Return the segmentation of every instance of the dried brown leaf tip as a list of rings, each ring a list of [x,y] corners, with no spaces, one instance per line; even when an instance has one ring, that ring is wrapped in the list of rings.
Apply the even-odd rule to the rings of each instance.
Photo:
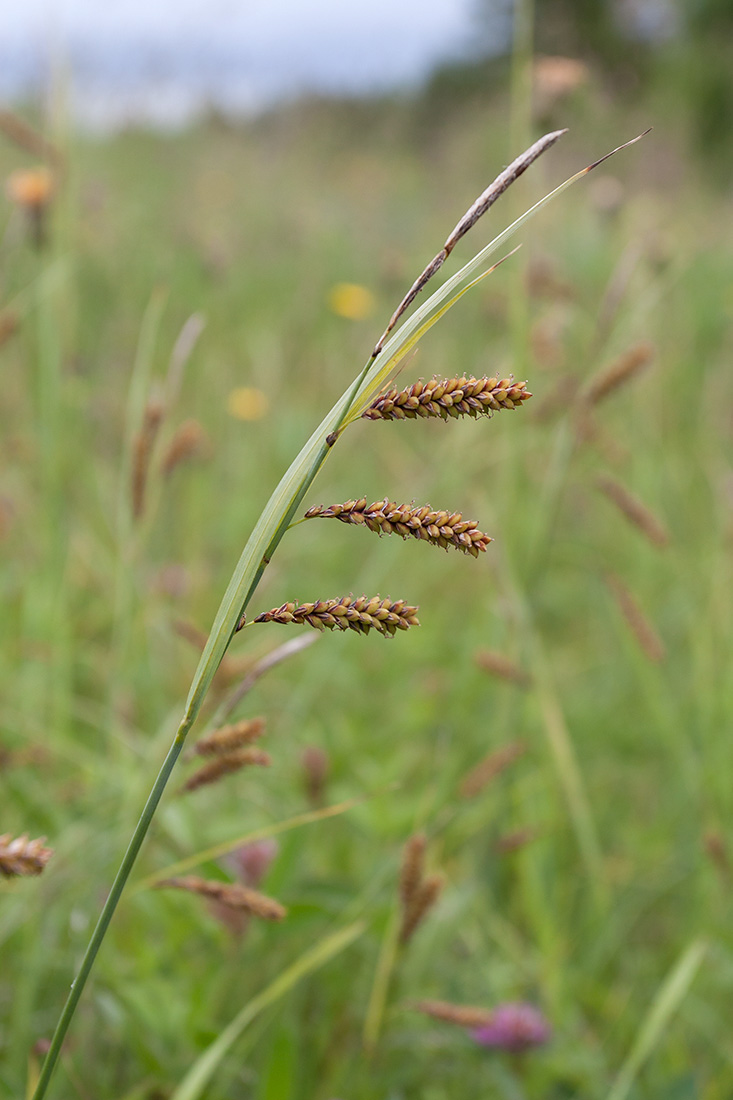
[[[476,1006],[461,1005],[437,1000],[426,1000],[414,1004],[414,1009],[432,1018],[467,1028],[479,1028],[487,1025],[492,1020],[492,1013],[488,1009]]]
[[[320,630],[328,629],[353,630],[367,635],[372,628],[387,637],[394,635],[397,630],[405,630],[420,624],[417,616],[418,608],[407,605],[404,600],[394,601],[377,596],[371,597],[362,596],[356,599],[344,597],[302,604],[291,602],[259,615],[254,619],[254,623],[273,622],[288,624],[307,624]]]
[[[182,787],[182,791],[189,792],[218,781],[225,776],[238,771],[247,766],[270,766],[272,762],[270,755],[257,747],[248,747],[235,751],[226,753],[215,758],[195,772]]]
[[[465,520],[460,512],[436,511],[427,506],[418,508],[390,501],[386,498],[368,505],[365,497],[326,507],[321,505],[313,507],[307,511],[304,518],[336,518],[345,523],[364,526],[380,535],[396,533],[402,538],[413,537],[446,549],[451,546],[475,557],[485,550],[491,538],[479,530],[477,521]]]
[[[669,533],[663,523],[653,514],[649,508],[645,505],[621,483],[606,475],[600,475],[597,480],[597,485],[607,498],[612,501],[625,517],[645,535],[650,542],[659,547],[666,547],[670,540]]]
[[[437,901],[444,884],[441,876],[436,874],[424,877],[424,861],[426,845],[426,837],[422,834],[416,834],[408,840],[404,850],[399,885],[402,920],[399,935],[399,941],[404,944],[408,942]]]
[[[421,380],[402,390],[393,389],[377,398],[362,415],[367,419],[397,420],[423,418],[439,418],[446,420],[451,417],[487,415],[502,409],[515,409],[533,395],[526,390],[527,382],[516,383],[511,377],[503,378],[485,376],[480,378],[462,376],[442,380],[436,377],[426,383]]]
[[[250,719],[245,719],[233,724],[220,727],[199,740],[194,747],[194,751],[197,755],[206,756],[217,756],[229,753],[245,745],[249,745],[263,735],[265,728],[265,720],[262,716]]]
[[[45,837],[30,840],[27,833],[14,839],[10,833],[0,835],[0,875],[7,877],[37,876],[42,873],[54,850],[44,847]]]
[[[287,915],[287,911],[280,903],[253,889],[243,885],[203,879],[196,876],[185,876],[163,880],[157,884],[157,888],[175,888],[204,897],[212,902],[259,917],[265,920],[280,921]]]

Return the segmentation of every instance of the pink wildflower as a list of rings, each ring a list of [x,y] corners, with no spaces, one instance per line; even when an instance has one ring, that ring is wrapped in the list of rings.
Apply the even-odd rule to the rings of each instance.
[[[543,1045],[551,1038],[551,1028],[541,1012],[532,1005],[524,1003],[507,1003],[494,1010],[488,1023],[474,1030],[471,1034],[477,1043],[486,1047],[503,1050],[513,1053],[521,1053],[536,1046]]]

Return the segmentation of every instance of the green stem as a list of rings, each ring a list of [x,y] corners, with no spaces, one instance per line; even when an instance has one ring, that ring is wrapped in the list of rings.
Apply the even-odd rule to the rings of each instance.
[[[146,802],[84,955],[79,971],[73,983],[53,1036],[32,1100],[43,1100],[66,1034],[97,955],[170,776],[183,748],[186,738],[198,715],[213,673],[205,678],[198,669],[184,716]],[[249,602],[274,551],[281,540],[297,507],[318,473],[331,448],[324,442],[318,449],[314,460],[303,476],[288,508],[281,515],[263,557],[255,571],[244,598],[243,611]],[[228,630],[225,626],[226,645],[213,659],[217,666],[233,634],[236,621],[229,616]],[[354,396],[349,392],[346,398],[346,408],[336,421],[339,425]]]
[[[52,1039],[32,1100],[40,1100],[44,1097],[69,1026],[101,945],[174,766],[181,752],[188,732],[194,720],[194,715],[190,720],[181,724],[157,777],[131,839],[84,955],[79,971],[72,985]]]

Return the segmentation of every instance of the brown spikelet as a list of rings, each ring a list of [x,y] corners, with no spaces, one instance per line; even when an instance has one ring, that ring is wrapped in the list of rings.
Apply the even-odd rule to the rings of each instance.
[[[326,784],[330,769],[330,760],[328,754],[320,747],[313,745],[308,745],[303,750],[301,756],[301,763],[305,789],[308,799],[313,806],[320,806],[323,802]]]
[[[585,401],[589,406],[594,406],[642,372],[653,360],[655,353],[655,349],[653,345],[645,341],[629,349],[616,360],[602,370],[591,379],[584,396]]]
[[[731,876],[731,863],[723,836],[719,831],[708,831],[703,839],[704,850],[716,869],[721,878],[726,882],[730,882]]]
[[[450,417],[470,416],[475,418],[502,409],[514,409],[533,396],[526,388],[527,382],[515,383],[512,378],[484,377],[479,378],[462,376],[441,380],[437,376],[426,383],[421,380],[400,391],[393,389],[379,396],[362,415],[367,419],[398,420],[422,418],[439,418],[446,420]]]
[[[406,630],[419,624],[417,617],[418,608],[407,605],[404,601],[393,601],[376,596],[370,597],[362,596],[356,599],[344,597],[303,604],[291,602],[259,615],[254,619],[255,623],[269,622],[307,624],[320,630],[327,629],[354,630],[366,635],[373,628],[386,637],[394,635],[397,630]]]
[[[476,1006],[460,1005],[448,1002],[433,1000],[425,1000],[411,1006],[416,1010],[432,1018],[449,1023],[453,1023],[465,1028],[479,1028],[485,1026],[491,1022],[492,1014],[490,1010]]]
[[[19,322],[18,315],[9,310],[3,310],[0,314],[0,347],[6,343],[14,334],[18,328]]]
[[[164,408],[162,401],[156,398],[151,398],[147,403],[144,411],[142,424],[133,444],[132,479],[131,492],[133,517],[139,519],[144,511],[146,485],[148,477],[151,453],[163,418]]]
[[[526,671],[510,659],[496,651],[483,650],[476,653],[475,658],[477,665],[491,675],[523,687],[528,687],[532,679]]]
[[[305,518],[336,518],[345,523],[363,526],[380,535],[396,533],[402,538],[413,537],[447,549],[451,546],[475,557],[485,550],[491,538],[479,530],[477,522],[465,520],[460,512],[436,511],[426,506],[418,508],[390,501],[386,498],[368,505],[365,497],[326,507],[321,505],[310,508],[305,514]]]
[[[527,826],[507,833],[497,839],[494,845],[494,849],[498,854],[505,855],[519,850],[525,847],[530,843],[537,839],[540,835],[539,831],[531,826]]]
[[[156,888],[175,888],[204,897],[213,902],[271,921],[280,921],[286,916],[287,910],[278,902],[249,887],[238,884],[225,883],[215,880],[208,880],[193,876],[185,876],[160,881],[156,884]]]
[[[403,919],[399,935],[399,941],[405,945],[412,937],[429,912],[435,905],[445,884],[442,876],[435,874],[425,879],[416,891],[409,906],[403,911]]]
[[[245,719],[233,724],[220,727],[199,740],[194,746],[193,750],[197,755],[206,756],[217,756],[228,754],[244,745],[250,744],[263,735],[265,728],[265,720],[262,716],[250,719]]]
[[[426,836],[422,832],[409,837],[404,849],[399,882],[399,891],[403,912],[407,912],[414,902],[422,883],[424,872],[424,861],[426,845]]]
[[[231,774],[247,766],[270,766],[272,762],[270,755],[257,747],[248,747],[216,757],[198,770],[186,781],[181,790],[187,792],[193,791],[203,786],[216,782],[226,775]]]
[[[193,459],[202,457],[208,449],[208,438],[201,424],[196,419],[188,419],[178,426],[165,451],[161,465],[162,476],[168,477],[179,466],[185,462]]]
[[[629,590],[618,577],[609,573],[606,578],[606,582],[615,599],[626,622],[642,650],[649,660],[655,663],[659,663],[665,659],[666,651],[663,642]]]
[[[7,877],[36,876],[42,873],[54,850],[44,847],[46,837],[41,837],[31,840],[26,833],[14,839],[10,833],[0,835],[0,875]]]
[[[600,491],[610,500],[614,503],[622,514],[647,537],[650,542],[659,547],[664,547],[668,545],[670,540],[669,534],[665,526],[646,506],[621,483],[606,475],[600,475],[597,480],[597,485]]]
[[[518,740],[509,743],[489,754],[466,775],[461,784],[460,789],[461,796],[465,798],[472,798],[479,794],[499,775],[518,759],[526,753],[527,747],[524,742]]]

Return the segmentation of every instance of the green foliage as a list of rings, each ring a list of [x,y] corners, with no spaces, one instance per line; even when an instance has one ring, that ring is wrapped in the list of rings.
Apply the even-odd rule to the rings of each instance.
[[[592,176],[532,222],[522,251],[429,331],[401,377],[511,371],[509,263],[531,268],[529,405],[483,423],[354,423],[339,443],[307,505],[361,496],[430,502],[475,516],[496,541],[478,561],[332,524],[303,524],[286,535],[251,614],[286,601],[374,591],[420,604],[421,628],[390,640],[330,635],[261,679],[237,714],[267,716],[273,766],[164,803],[71,1031],[51,1096],[171,1097],[212,1049],[218,1054],[206,1098],[311,1100],[454,1095],[603,1100],[633,1068],[632,1096],[726,1097],[733,1083],[728,1017],[733,966],[726,869],[705,853],[731,832],[728,729],[731,725],[729,502],[730,227],[658,132],[606,172],[624,181],[626,202],[614,213]],[[0,1089],[19,1097],[38,1066],[32,1044],[49,1034],[131,828],[175,729],[198,655],[172,628],[182,618],[207,631],[239,552],[283,469],[354,375],[399,297],[491,175],[511,158],[500,117],[444,117],[427,147],[411,140],[411,109],[378,110],[352,135],[341,112],[312,103],[233,132],[214,124],[172,139],[129,133],[105,143],[75,142],[48,253],[34,254],[17,215],[4,205],[3,305],[18,314],[18,330],[1,348],[0,511],[2,831],[44,833],[56,853],[43,876],[0,886]],[[287,830],[262,888],[289,906],[288,919],[234,936],[197,898],[144,888],[143,879],[193,854],[308,811],[300,757],[306,743],[329,753],[326,804],[357,799],[345,812]],[[363,1053],[364,1023],[393,906],[402,844],[418,828],[428,832],[431,864],[446,875],[446,891],[392,974],[375,1052]],[[423,1017],[408,1006],[426,997],[487,1006],[522,998],[540,1003],[554,1027],[554,1042],[518,1062],[476,1047],[465,1032]],[[119,521],[130,485],[125,466],[151,380],[163,389],[173,343],[192,312],[207,319],[163,426],[141,523]],[[556,148],[476,232],[476,247],[567,174],[636,131],[607,115]],[[642,338],[657,344],[655,364],[597,408],[598,435],[580,439],[573,398],[592,374]],[[647,544],[593,487],[596,474],[611,471],[667,521],[673,544],[663,552]],[[611,569],[627,585],[660,632],[668,655],[654,666],[640,652],[602,578]],[[209,436],[209,450],[163,479],[158,460],[178,422],[194,416]],[[521,736],[528,753],[471,800],[458,794],[463,777],[489,752]],[[364,284],[376,297],[371,317],[349,321],[328,309],[337,282]],[[474,661],[484,648],[505,652],[534,677],[527,690],[487,676]],[[231,656],[260,655],[288,636],[283,627],[250,627],[235,637]],[[270,408],[259,421],[230,416],[229,397],[238,386],[262,391]],[[499,840],[525,827],[536,831],[526,846],[501,854]],[[328,958],[328,945],[361,920],[365,931]],[[688,949],[701,937],[709,948],[695,976]],[[208,860],[196,871],[218,877],[232,873],[224,861]],[[668,169],[660,191],[649,168],[663,152]],[[7,144],[0,153],[5,176],[20,158]]]

